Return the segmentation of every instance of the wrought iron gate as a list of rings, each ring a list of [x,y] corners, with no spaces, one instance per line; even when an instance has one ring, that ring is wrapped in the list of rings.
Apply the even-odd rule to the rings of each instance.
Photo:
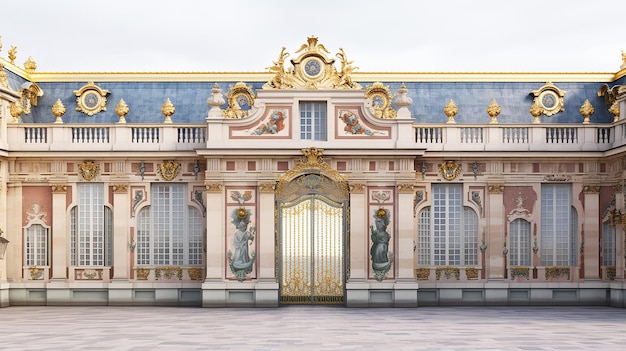
[[[344,298],[345,264],[344,258],[345,242],[345,203],[336,202],[319,195],[305,195],[291,202],[280,203],[280,286],[280,302],[287,304],[343,304]]]

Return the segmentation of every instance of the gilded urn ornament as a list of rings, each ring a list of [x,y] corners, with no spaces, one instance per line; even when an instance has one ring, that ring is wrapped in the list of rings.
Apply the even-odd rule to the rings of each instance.
[[[168,97],[165,102],[162,106],[162,114],[166,117],[163,123],[169,124],[173,123],[172,122],[171,116],[175,113],[175,107],[172,103]]]
[[[66,111],[66,107],[63,104],[60,99],[57,99],[57,100],[51,109],[54,116],[56,117],[55,124],[63,124],[62,117]]]
[[[491,117],[490,124],[494,124],[498,123],[497,118],[498,115],[500,114],[501,110],[500,106],[498,105],[495,99],[493,99],[489,106],[487,108],[487,112],[490,117]]]
[[[447,117],[448,117],[448,121],[445,123],[451,124],[456,123],[454,119],[455,116],[458,112],[458,108],[457,106],[451,98],[444,108],[444,112]]]
[[[122,124],[126,123],[125,117],[129,112],[129,108],[125,101],[121,98],[119,102],[116,106],[115,112],[119,117],[119,121],[116,123]]]
[[[590,116],[595,112],[594,108],[587,98],[579,110],[580,114],[584,117],[583,124],[589,124],[590,122]]]

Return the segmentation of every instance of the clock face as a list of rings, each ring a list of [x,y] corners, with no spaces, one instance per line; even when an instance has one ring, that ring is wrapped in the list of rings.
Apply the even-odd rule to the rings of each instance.
[[[315,77],[321,74],[322,70],[322,65],[319,59],[313,58],[304,62],[304,71],[307,76],[311,77]]]
[[[95,92],[91,91],[89,91],[84,93],[83,98],[83,102],[84,106],[88,109],[95,109],[99,104],[101,96]]]
[[[552,92],[551,91],[547,91],[542,94],[541,99],[541,103],[545,109],[552,109],[556,107],[557,103],[557,99],[556,95]]]

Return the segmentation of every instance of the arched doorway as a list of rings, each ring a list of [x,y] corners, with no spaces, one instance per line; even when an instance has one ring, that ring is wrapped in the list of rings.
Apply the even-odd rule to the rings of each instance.
[[[295,168],[288,172],[279,182],[276,193],[277,233],[277,263],[280,292],[280,304],[343,304],[345,292],[348,227],[347,215],[348,211],[348,193],[346,181],[335,171],[329,168],[321,159],[321,150],[311,148],[304,151],[305,157]]]

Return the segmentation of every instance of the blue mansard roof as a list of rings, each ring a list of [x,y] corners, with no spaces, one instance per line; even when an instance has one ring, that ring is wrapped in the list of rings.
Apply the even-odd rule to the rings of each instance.
[[[45,82],[37,83],[44,93],[38,100],[37,107],[33,106],[31,114],[22,116],[23,123],[53,123],[56,117],[50,112],[53,105],[59,98],[68,110],[63,117],[64,123],[112,124],[119,120],[114,108],[121,98],[128,104],[130,111],[126,117],[128,123],[157,124],[162,123],[164,118],[160,108],[168,97],[177,109],[172,118],[175,123],[186,123],[199,124],[204,123],[209,107],[206,101],[211,95],[211,90],[216,82],[181,82],[95,82],[100,88],[108,90],[106,110],[90,116],[76,110],[77,103],[74,91],[79,89],[87,82]],[[416,123],[444,123],[447,119],[442,109],[451,98],[460,110],[454,120],[460,124],[484,124],[490,121],[485,109],[494,98],[501,107],[501,113],[498,117],[499,123],[527,124],[533,120],[528,110],[533,102],[533,95],[529,93],[543,86],[545,82],[404,82],[413,103],[409,108]],[[582,117],[578,111],[586,99],[595,107],[595,112],[591,117],[591,123],[611,123],[613,118],[598,91],[606,82],[558,82],[554,85],[566,92],[564,100],[564,111],[549,117],[542,116],[542,123],[582,123]],[[383,83],[395,94],[403,82],[388,81]],[[244,82],[255,91],[260,90],[265,82]],[[224,92],[238,82],[218,82]],[[21,85],[24,81],[11,74],[11,85]],[[364,87],[371,85],[375,82],[358,82]]]
[[[529,111],[538,93],[549,84],[553,84],[553,92],[563,93],[563,112],[541,116],[541,123],[583,123],[579,109],[587,99],[596,110],[590,119],[592,123],[611,123],[613,118],[605,102],[616,96],[599,96],[599,90],[610,90],[617,85],[626,84],[626,57],[622,70],[616,73],[369,73],[353,72],[352,62],[346,59],[342,49],[336,56],[341,59],[340,66],[314,36],[295,53],[303,52],[291,61],[290,68],[284,59],[290,55],[283,50],[268,72],[198,73],[51,73],[29,72],[9,63],[5,65],[9,86],[16,91],[33,82],[42,93],[30,114],[21,114],[22,123],[51,123],[56,120],[50,109],[59,98],[66,108],[62,122],[70,124],[112,124],[119,120],[114,108],[122,98],[131,109],[126,116],[127,123],[148,124],[161,124],[164,119],[160,109],[168,98],[177,109],[172,117],[173,123],[203,124],[210,110],[206,100],[212,96],[211,90],[217,83],[225,95],[231,87],[242,82],[255,93],[265,88],[279,89],[286,95],[298,89],[320,89],[320,99],[324,99],[324,89],[350,89],[364,92],[375,83],[382,83],[394,96],[404,83],[413,102],[408,108],[416,123],[442,124],[448,121],[443,109],[451,98],[459,109],[454,121],[460,124],[486,124],[490,119],[486,110],[494,98],[501,109],[497,122],[503,124],[528,124],[534,120]],[[90,116],[76,109],[78,104],[75,92],[92,82],[100,89],[108,91],[105,109]],[[312,76],[308,71],[310,62],[315,62],[317,71]],[[317,87],[315,80],[328,83]]]

